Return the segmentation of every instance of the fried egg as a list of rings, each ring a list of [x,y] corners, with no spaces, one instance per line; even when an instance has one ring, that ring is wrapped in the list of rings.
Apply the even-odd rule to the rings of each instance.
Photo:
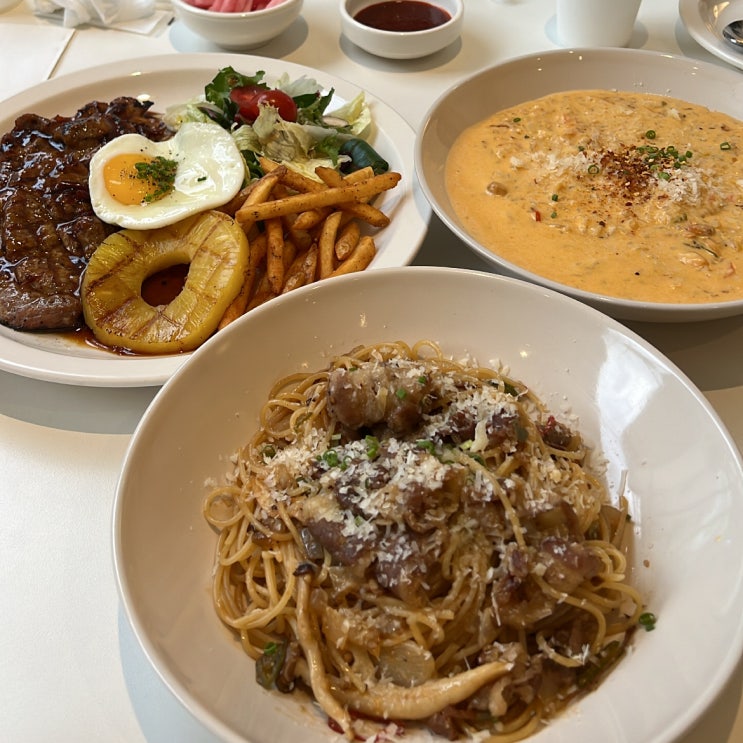
[[[154,142],[138,134],[125,134],[113,139],[97,151],[91,158],[88,183],[91,202],[95,214],[104,222],[130,229],[154,229],[172,224],[190,215],[223,205],[237,194],[245,178],[244,161],[231,135],[216,123],[188,122],[182,125],[171,139],[161,142]]]

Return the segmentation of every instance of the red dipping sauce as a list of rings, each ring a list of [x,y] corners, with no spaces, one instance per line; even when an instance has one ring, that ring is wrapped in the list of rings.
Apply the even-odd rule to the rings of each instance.
[[[445,10],[422,0],[386,0],[366,7],[354,15],[355,20],[367,26],[381,30],[397,32],[422,31],[442,25],[451,19],[451,15]]]

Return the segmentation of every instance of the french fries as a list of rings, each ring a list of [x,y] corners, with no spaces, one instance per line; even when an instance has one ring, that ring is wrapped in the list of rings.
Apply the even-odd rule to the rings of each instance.
[[[329,187],[319,191],[301,192],[282,198],[255,203],[245,203],[235,214],[235,220],[244,227],[257,221],[329,206],[339,206],[353,202],[361,202],[397,185],[400,178],[400,173],[388,172],[361,181],[336,187]],[[277,170],[263,177],[275,176]],[[250,201],[257,188],[250,195],[246,201]]]
[[[223,210],[232,215],[248,236],[250,256],[243,287],[223,317],[219,327],[223,327],[247,311],[274,297],[315,281],[364,270],[376,255],[376,243],[369,231],[384,228],[391,221],[386,214],[370,203],[376,196],[395,187],[401,179],[400,174],[392,171],[375,176],[370,167],[344,176],[332,168],[318,167],[315,179],[266,158],[258,158],[265,175],[245,188]]]
[[[334,247],[337,260],[342,261],[346,259],[356,246],[360,238],[360,229],[357,221],[350,221],[342,227]]]
[[[343,214],[341,211],[334,211],[324,221],[319,233],[318,244],[319,258],[320,278],[327,278],[334,272],[336,261],[336,239]]]
[[[266,272],[271,289],[276,293],[280,292],[283,284],[285,269],[284,265],[285,253],[285,245],[283,224],[280,218],[274,217],[265,220],[265,230],[267,246],[266,267]]]

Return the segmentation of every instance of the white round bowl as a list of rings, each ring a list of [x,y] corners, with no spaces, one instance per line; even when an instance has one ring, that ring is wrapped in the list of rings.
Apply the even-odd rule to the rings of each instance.
[[[251,49],[262,46],[288,29],[301,12],[303,0],[286,0],[274,8],[241,13],[228,13],[203,10],[189,4],[183,0],[172,0],[175,17],[193,32],[213,42],[222,48],[235,51]]]
[[[447,194],[444,175],[447,156],[453,143],[464,130],[500,110],[550,94],[568,90],[602,89],[652,93],[680,98],[740,118],[743,104],[743,78],[739,71],[704,62],[645,50],[595,49],[558,50],[519,57],[479,71],[446,90],[433,104],[425,116],[416,141],[415,163],[419,182],[434,210],[451,231],[484,260],[508,275],[528,280],[565,293],[620,319],[659,322],[683,322],[705,320],[743,314],[743,300],[722,301],[697,304],[678,304],[635,301],[584,291],[545,278],[503,258],[470,235],[455,212]]]
[[[589,443],[604,454],[609,492],[628,496],[634,529],[630,581],[642,591],[658,620],[654,632],[637,631],[630,651],[595,691],[578,701],[538,734],[539,743],[578,741],[669,743],[687,729],[717,695],[737,665],[743,643],[743,467],[736,446],[706,399],[677,368],[649,344],[611,318],[571,298],[536,285],[488,273],[429,267],[389,268],[335,279],[294,291],[249,313],[201,346],[162,388],[138,425],[127,451],[115,498],[113,532],[115,568],[124,611],[143,650],[168,687],[196,718],[227,743],[332,743],[341,739],[307,697],[265,691],[255,683],[255,665],[214,612],[210,590],[216,537],[201,513],[208,486],[231,470],[230,457],[257,428],[260,408],[273,382],[285,374],[327,367],[330,357],[358,345],[388,340],[433,339],[457,359],[468,353],[482,364],[506,363],[512,375],[528,384],[553,411],[568,410]],[[410,729],[404,735],[409,743],[440,739]]]
[[[460,35],[463,23],[464,5],[463,0],[429,0],[430,4],[434,5],[448,12],[451,17],[447,22],[434,28],[420,31],[398,32],[377,29],[361,23],[353,18],[360,10],[380,2],[380,0],[340,0],[341,27],[343,34],[353,43],[368,52],[377,56],[393,59],[411,59],[423,57],[444,49],[456,40]]]

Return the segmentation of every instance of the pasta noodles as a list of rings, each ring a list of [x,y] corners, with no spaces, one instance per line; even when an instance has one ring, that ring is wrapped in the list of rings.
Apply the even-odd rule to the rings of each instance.
[[[288,692],[299,686],[309,689],[334,726],[352,739],[378,720],[422,725],[453,740],[485,730],[483,741],[524,739],[578,695],[593,687],[621,656],[643,610],[642,597],[626,581],[627,565],[623,542],[628,513],[624,498],[612,506],[602,483],[584,467],[587,452],[579,434],[555,418],[525,385],[494,370],[446,358],[435,343],[423,340],[410,347],[401,341],[364,347],[334,358],[326,369],[279,379],[263,407],[257,432],[235,458],[235,471],[205,498],[204,515],[219,534],[212,591],[220,620],[237,632],[263,686]]]

